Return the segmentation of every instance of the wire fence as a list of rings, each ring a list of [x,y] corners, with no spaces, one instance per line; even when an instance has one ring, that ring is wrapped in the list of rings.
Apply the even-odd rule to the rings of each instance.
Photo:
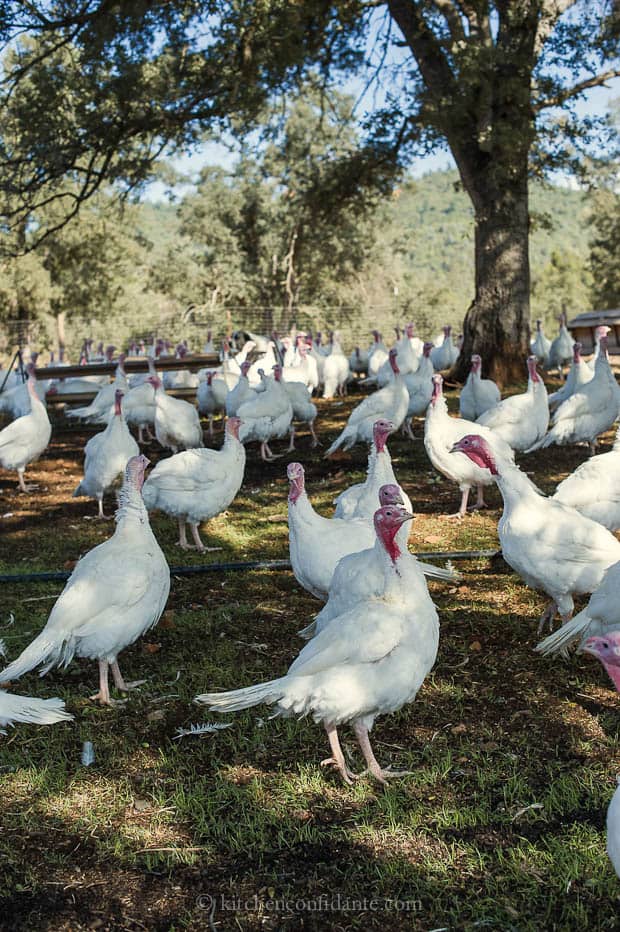
[[[441,309],[435,306],[407,307],[395,303],[387,304],[322,306],[304,305],[289,310],[273,305],[190,305],[184,308],[166,306],[155,307],[149,312],[141,312],[137,318],[131,314],[111,315],[102,320],[86,319],[77,314],[68,314],[65,326],[67,357],[77,363],[81,346],[86,338],[125,350],[133,343],[147,347],[158,337],[173,345],[186,340],[192,352],[201,352],[206,343],[208,332],[217,348],[226,335],[252,333],[267,337],[274,329],[281,335],[294,331],[321,333],[326,341],[328,332],[337,332],[344,349],[349,352],[357,346],[366,347],[372,342],[371,330],[377,329],[382,332],[385,341],[389,346],[394,340],[394,330],[413,320],[419,337],[432,340],[440,333],[442,324],[451,323],[458,334],[460,322],[443,318]],[[8,319],[0,331],[0,353],[6,358],[18,348],[43,352],[58,349],[58,335],[55,319],[51,316],[40,319]]]

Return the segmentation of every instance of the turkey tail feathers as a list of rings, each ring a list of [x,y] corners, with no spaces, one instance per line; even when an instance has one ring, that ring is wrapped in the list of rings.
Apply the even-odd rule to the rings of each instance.
[[[440,579],[448,581],[459,581],[462,575],[456,569],[450,561],[443,567],[433,565],[419,560],[418,564],[424,575],[427,577]]]
[[[73,720],[73,716],[65,710],[64,702],[58,698],[44,699],[24,697],[0,691],[0,722],[4,723],[23,722],[42,724],[51,724],[56,722]]]
[[[324,456],[328,457],[342,446],[346,450],[350,449],[355,444],[357,433],[356,429],[347,425],[336,439],[327,450]]]
[[[299,636],[307,640],[311,638],[317,633],[316,618],[308,625],[302,629],[298,632]]]
[[[265,683],[221,693],[206,693],[195,697],[195,703],[208,705],[210,711],[226,712],[243,710],[262,703],[272,704],[278,701],[284,694],[284,686],[286,678],[282,677]]]
[[[568,647],[574,642],[582,639],[586,634],[592,621],[585,608],[573,618],[567,622],[537,645],[535,650],[543,655],[547,655],[559,653],[566,656]]]
[[[73,650],[69,643],[50,638],[49,634],[42,632],[20,655],[17,659],[0,672],[0,682],[7,682],[18,679],[26,673],[41,665],[45,665],[40,674],[42,676],[53,667],[61,664],[65,666],[69,663],[73,655]]]

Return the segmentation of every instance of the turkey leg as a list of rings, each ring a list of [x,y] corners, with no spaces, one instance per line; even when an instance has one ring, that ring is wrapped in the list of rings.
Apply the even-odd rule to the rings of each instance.
[[[487,508],[487,505],[484,499],[484,486],[478,483],[477,488],[477,498],[476,503],[470,506],[470,510],[477,510]]]
[[[551,632],[553,629],[553,621],[558,608],[557,604],[552,601],[548,605],[540,619],[537,633],[540,635],[547,623]]]
[[[332,756],[321,761],[321,766],[335,766],[339,771],[345,783],[352,785],[354,780],[358,779],[358,776],[349,770],[345,762],[343,753],[340,744],[336,726],[331,723],[325,723],[325,727],[329,740]]]
[[[361,749],[367,764],[369,772],[381,783],[385,785],[390,778],[407,776],[413,772],[407,771],[395,771],[385,770],[381,767],[376,759],[370,743],[368,729],[360,722],[354,722],[354,729]]]
[[[93,700],[97,700],[102,704],[111,706],[113,703],[110,697],[108,678],[108,662],[105,660],[99,660],[99,692],[89,697]]]
[[[467,511],[467,505],[469,496],[470,488],[466,487],[462,492],[461,503],[458,512],[455,513],[448,516],[449,518],[458,519],[463,518]]]
[[[320,442],[315,431],[314,424],[314,419],[313,421],[308,422],[308,426],[311,433],[312,438],[312,442],[311,446],[313,449],[318,446],[320,446]]]
[[[145,679],[127,683],[122,676],[117,659],[110,664],[110,668],[111,668],[115,686],[119,691],[126,692],[143,684],[147,681]]]
[[[219,551],[223,549],[222,547],[205,547],[204,543],[201,541],[197,523],[189,522],[190,529],[198,551],[202,553],[209,552]]]
[[[39,486],[35,484],[25,484],[24,479],[24,475],[25,471],[23,468],[17,470],[18,476],[19,490],[24,493],[27,493],[34,490],[38,488]]]
[[[103,507],[103,499],[98,497],[98,518],[105,520],[112,520],[114,516],[112,515],[105,515]]]

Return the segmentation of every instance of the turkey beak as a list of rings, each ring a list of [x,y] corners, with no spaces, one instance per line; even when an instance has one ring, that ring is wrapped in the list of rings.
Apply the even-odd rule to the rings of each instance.
[[[458,452],[462,452],[460,445],[460,441],[456,441],[458,442],[454,443],[450,451],[451,453]]]

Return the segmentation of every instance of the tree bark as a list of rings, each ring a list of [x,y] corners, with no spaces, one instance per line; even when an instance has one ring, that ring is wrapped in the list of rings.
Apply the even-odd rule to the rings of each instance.
[[[483,171],[473,178],[475,214],[475,297],[466,314],[463,325],[463,343],[460,356],[451,373],[452,378],[462,382],[467,378],[472,353],[478,353],[483,359],[483,374],[502,383],[524,379],[525,361],[529,351],[530,277],[528,242],[529,222],[527,161],[525,157],[520,170],[513,164],[510,172]]]
[[[66,347],[66,333],[65,328],[66,316],[66,312],[62,311],[57,313],[56,318],[57,328],[58,348],[64,350]]]

